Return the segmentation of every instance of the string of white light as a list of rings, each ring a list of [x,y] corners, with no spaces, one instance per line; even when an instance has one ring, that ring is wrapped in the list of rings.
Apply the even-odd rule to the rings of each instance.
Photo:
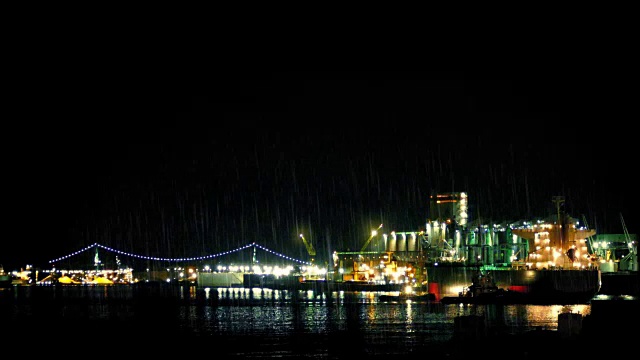
[[[302,264],[311,265],[311,263],[309,262],[304,261],[292,258],[283,254],[275,252],[258,244],[254,243],[251,245],[254,246],[260,249],[275,255],[292,261],[297,262]]]
[[[99,247],[108,251],[123,255],[140,259],[159,261],[175,262],[182,261],[195,261],[215,258],[244,250],[250,247],[256,247],[271,254],[275,255],[294,262],[310,265],[310,263],[302,260],[295,259],[283,254],[271,250],[254,242],[235,249],[222,252],[219,253],[196,257],[180,258],[170,258],[154,257],[131,253],[126,252],[96,243],[69,254],[49,261],[49,263],[53,263],[61,261],[77,255],[95,247]]]

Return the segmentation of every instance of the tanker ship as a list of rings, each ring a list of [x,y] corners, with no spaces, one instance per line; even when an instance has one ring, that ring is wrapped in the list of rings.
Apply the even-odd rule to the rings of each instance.
[[[399,289],[408,286],[427,291],[437,300],[458,295],[473,282],[478,273],[490,273],[494,282],[499,288],[518,293],[518,301],[522,303],[541,304],[573,304],[588,303],[598,292],[601,286],[600,259],[591,252],[586,239],[595,234],[595,230],[580,226],[576,220],[560,211],[561,197],[554,197],[558,212],[547,219],[500,224],[467,226],[466,206],[467,198],[466,192],[434,195],[431,199],[431,214],[440,214],[436,219],[427,221],[424,231],[392,232],[378,236],[375,231],[359,252],[334,252],[334,270],[330,272],[331,280],[375,284],[395,284]],[[443,217],[447,210],[453,217]]]

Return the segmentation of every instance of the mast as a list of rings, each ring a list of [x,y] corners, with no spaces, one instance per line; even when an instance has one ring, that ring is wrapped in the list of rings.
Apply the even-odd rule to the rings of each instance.
[[[94,261],[94,263],[96,270],[97,273],[100,269],[101,260],[99,259],[98,248],[99,247],[96,247],[95,252]]]
[[[560,208],[561,204],[565,201],[563,196],[552,196],[552,202],[556,203],[557,217],[557,227],[559,235],[560,246],[560,250],[564,253],[564,249],[563,236],[564,228],[563,230],[564,224],[563,217],[561,218]],[[562,268],[564,268],[565,263],[566,259],[563,253],[562,260]]]
[[[256,265],[257,261],[256,252],[256,248],[255,243],[253,247],[252,260],[252,270],[255,265]]]

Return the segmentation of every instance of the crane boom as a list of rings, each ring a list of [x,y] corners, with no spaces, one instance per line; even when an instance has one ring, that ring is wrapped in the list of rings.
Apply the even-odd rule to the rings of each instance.
[[[587,237],[587,238],[589,246],[590,255],[592,255],[591,252],[593,252],[593,236],[592,236]],[[585,227],[589,228],[586,217],[585,217],[583,213],[582,218],[583,216],[583,222],[585,226]]]
[[[303,234],[300,234],[300,237],[303,241],[310,256],[312,256],[312,257],[316,255],[316,251],[312,244],[307,241],[304,237]]]
[[[379,227],[371,232],[371,235],[365,243],[361,249],[360,252],[364,252],[367,247],[371,241],[377,234],[377,230],[380,230],[378,229],[382,228],[383,224],[380,224]]]
[[[625,240],[627,243],[627,244],[631,242],[630,234],[629,233],[626,226],[623,218],[622,213],[620,213],[621,223],[622,223],[623,231],[625,236]]]

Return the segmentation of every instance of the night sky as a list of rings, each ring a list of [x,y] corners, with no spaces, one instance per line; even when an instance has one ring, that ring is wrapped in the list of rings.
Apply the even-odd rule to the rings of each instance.
[[[630,94],[624,92],[621,79],[611,74],[508,72],[227,72],[173,76],[141,75],[110,70],[97,76],[59,75],[52,78],[33,77],[19,87],[16,104],[19,110],[8,117],[4,134],[6,221],[0,262],[8,270],[33,263],[46,268],[48,261],[95,243],[142,255],[177,258],[212,254],[254,242],[296,258],[308,258],[298,234],[302,233],[315,245],[320,259],[335,251],[358,250],[373,229],[383,222],[385,231],[409,231],[422,229],[428,216],[428,199],[431,192],[468,192],[471,219],[489,223],[548,216],[554,212],[553,196],[565,196],[567,213],[580,220],[584,217],[600,233],[622,233],[621,213],[630,233],[637,233],[636,203],[637,133],[629,122]]]

